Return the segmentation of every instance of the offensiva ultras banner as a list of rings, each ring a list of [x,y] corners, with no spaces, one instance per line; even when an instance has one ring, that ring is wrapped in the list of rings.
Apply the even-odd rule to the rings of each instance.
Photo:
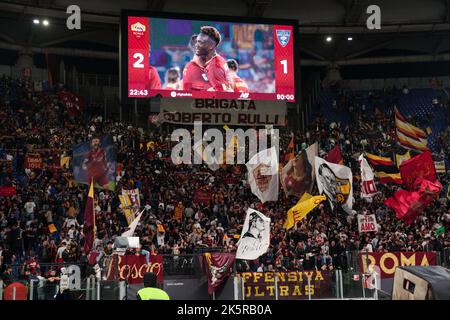
[[[275,300],[277,293],[279,300],[289,300],[308,299],[310,294],[312,298],[330,298],[332,294],[332,282],[330,273],[322,271],[305,271],[301,272],[248,272],[240,273],[239,276],[243,278],[244,284],[245,300]],[[275,276],[277,280],[277,284],[275,288]],[[311,282],[308,285],[308,276]]]
[[[365,273],[371,265],[379,266],[382,279],[394,277],[395,269],[400,266],[423,266],[436,265],[436,253],[432,252],[385,252],[387,253],[379,252],[358,253],[359,255],[361,272]]]
[[[161,101],[160,110],[165,122],[177,124],[194,124],[195,121],[200,121],[204,124],[209,125],[221,125],[225,124],[229,125],[250,126],[266,125],[285,126],[286,122],[286,102],[268,101],[238,100],[212,99],[165,99]]]

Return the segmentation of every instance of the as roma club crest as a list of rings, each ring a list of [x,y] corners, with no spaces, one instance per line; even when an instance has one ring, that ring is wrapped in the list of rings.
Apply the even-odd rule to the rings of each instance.
[[[350,194],[351,184],[349,180],[350,179],[346,179],[336,178],[336,184],[337,182],[336,189],[336,201],[341,204],[347,203],[346,202]]]
[[[276,30],[276,33],[278,41],[281,45],[283,47],[285,47],[289,42],[291,34],[291,31],[289,30]]]
[[[146,26],[143,24],[139,22],[135,22],[137,23],[131,25],[131,30],[133,35],[138,39],[144,36],[146,30]]]

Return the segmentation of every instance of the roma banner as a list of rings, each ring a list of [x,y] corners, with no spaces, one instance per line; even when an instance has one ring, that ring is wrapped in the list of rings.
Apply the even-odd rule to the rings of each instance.
[[[163,262],[163,257],[160,255],[150,255],[150,261],[148,265],[146,262],[146,255],[121,255],[123,256],[114,255],[110,262],[107,275],[107,280],[118,280],[122,281],[127,280],[129,284],[134,284],[143,283],[143,278],[146,272],[153,272],[157,277],[158,283],[162,283],[164,279]]]
[[[378,226],[375,215],[374,214],[370,215],[360,215],[358,214],[357,216],[359,233],[368,232],[378,232]]]
[[[371,266],[376,266],[380,268],[381,275],[381,279],[390,278],[394,277],[395,269],[400,266],[423,266],[436,265],[436,252],[389,252],[385,253],[381,252],[359,252],[359,259],[360,271],[363,273],[367,273]]]
[[[43,169],[43,161],[42,157],[38,154],[28,154],[25,159],[25,168],[30,169]]]
[[[3,196],[8,197],[16,195],[17,191],[15,186],[0,186],[0,196]]]
[[[94,187],[107,189],[114,191],[115,187],[116,159],[116,148],[112,138],[110,135],[105,135],[100,138],[95,136],[89,141],[84,142],[77,145],[73,148],[73,162],[72,160],[74,178],[76,182],[84,184],[89,184],[92,178],[94,182]]]
[[[228,125],[247,126],[264,125],[285,126],[287,103],[280,101],[265,101],[241,100],[211,99],[161,99],[160,109],[164,122],[178,124],[188,124],[193,125],[195,121],[200,121],[204,124],[211,125]]]
[[[298,271],[294,272],[246,272],[238,274],[239,277],[243,278],[244,284],[245,300],[275,300],[276,289],[278,289],[278,296],[279,300],[293,300],[308,299],[310,293],[312,298],[332,298],[332,282],[331,273],[323,271]],[[275,276],[277,281],[277,288],[275,288]],[[308,286],[308,278],[311,280]]]

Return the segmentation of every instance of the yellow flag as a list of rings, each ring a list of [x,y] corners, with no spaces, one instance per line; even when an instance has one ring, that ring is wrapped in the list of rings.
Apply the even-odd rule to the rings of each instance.
[[[51,233],[53,233],[57,231],[57,229],[53,223],[48,225],[49,231]]]
[[[223,127],[226,131],[230,129],[229,128],[226,124],[224,125],[223,126]]]
[[[397,167],[401,167],[399,166],[405,161],[411,158],[410,153],[408,150],[406,153],[402,155],[398,154],[395,154],[396,158]]]
[[[65,168],[69,168],[70,158],[71,157],[65,156],[60,158],[60,167]]]
[[[305,216],[324,200],[326,200],[326,196],[322,195],[317,196],[313,196],[307,193],[305,193],[297,203],[297,204],[288,211],[286,220],[284,224],[284,228],[288,230],[294,226],[297,222],[302,220]]]
[[[130,208],[131,208],[131,201],[128,196],[129,195],[119,195],[119,199],[121,203],[123,211],[124,214],[128,224],[129,226],[135,218],[133,212]]]
[[[161,233],[165,233],[165,230],[162,224],[157,224],[157,230]]]

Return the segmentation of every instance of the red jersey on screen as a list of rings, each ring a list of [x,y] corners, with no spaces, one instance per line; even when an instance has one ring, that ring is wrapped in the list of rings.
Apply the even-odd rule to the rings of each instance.
[[[108,184],[108,179],[106,176],[106,155],[103,149],[99,148],[94,150],[90,150],[88,154],[87,168],[88,182],[94,179],[94,183],[98,182],[102,185]]]
[[[233,85],[233,90],[236,92],[250,92],[249,89],[248,85],[246,83],[243,79],[236,75],[235,74],[232,78],[234,86]]]
[[[183,71],[183,90],[188,90],[207,91],[212,86],[209,82],[206,74],[203,67],[202,67],[196,62],[194,60],[190,61],[185,67]]]
[[[231,85],[232,83],[231,78],[226,60],[222,57],[217,54],[210,59],[210,60],[205,63],[205,68],[207,77],[209,82],[216,91],[232,91]]]
[[[158,73],[155,67],[151,66],[149,66],[148,79],[147,86],[147,90],[157,89],[161,89],[162,87],[160,78]]]

